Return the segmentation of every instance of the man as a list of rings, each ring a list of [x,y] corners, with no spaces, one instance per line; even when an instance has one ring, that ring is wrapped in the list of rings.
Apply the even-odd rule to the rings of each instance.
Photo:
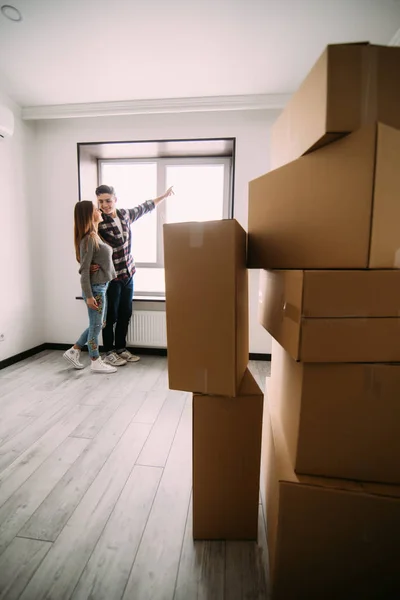
[[[98,232],[101,238],[113,248],[113,262],[117,277],[109,283],[107,294],[107,309],[106,324],[103,330],[103,343],[106,354],[105,361],[114,366],[121,366],[129,362],[137,362],[140,358],[134,355],[126,349],[126,338],[132,311],[132,304],[134,285],[135,264],[131,252],[131,224],[145,214],[150,212],[162,201],[174,193],[171,187],[161,196],[153,200],[149,200],[131,209],[116,209],[117,198],[113,187],[106,185],[100,185],[95,191],[99,207],[103,214],[103,221],[99,223]]]

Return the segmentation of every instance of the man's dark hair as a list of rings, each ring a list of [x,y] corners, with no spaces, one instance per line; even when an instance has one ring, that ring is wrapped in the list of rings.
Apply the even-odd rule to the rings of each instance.
[[[105,184],[98,186],[95,191],[95,195],[98,196],[102,194],[108,194],[115,195],[115,191],[113,187],[112,186],[104,185]]]

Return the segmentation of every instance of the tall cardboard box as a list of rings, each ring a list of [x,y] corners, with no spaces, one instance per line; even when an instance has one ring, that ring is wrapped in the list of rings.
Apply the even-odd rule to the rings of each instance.
[[[312,363],[345,362],[400,362],[400,320],[399,316],[400,302],[400,270],[366,271],[278,271],[261,271],[259,291],[259,320],[262,325],[294,359]]]
[[[304,599],[313,600],[352,600],[359,598],[365,600],[398,598],[400,589],[400,486],[360,483],[338,479],[295,475],[281,429],[278,415],[272,413],[272,429],[266,404],[264,414],[261,478],[261,494],[267,517],[267,529],[272,590],[272,600]]]
[[[290,459],[296,473],[385,483],[400,484],[400,364],[328,364],[296,363],[276,341],[272,342],[272,368],[268,391],[268,400],[274,413],[280,420]]]
[[[329,45],[291,99],[273,126],[271,140],[271,167],[277,168],[298,158],[302,155],[357,129],[368,122],[379,121],[400,129],[400,113],[398,109],[400,102],[400,48],[376,46],[367,44]]]
[[[170,224],[164,225],[164,251],[166,296],[168,363],[169,385],[171,389],[229,396],[236,396],[247,366],[249,357],[248,326],[248,274],[246,268],[246,233],[235,219],[218,221]]]
[[[400,185],[400,131],[382,124],[367,126],[335,142],[249,182],[248,268],[281,269],[392,269],[400,265],[400,203],[397,196]]]
[[[251,540],[257,539],[262,417],[264,395],[247,369],[237,397],[210,396],[195,394],[193,398],[193,533],[194,539],[218,539]]]

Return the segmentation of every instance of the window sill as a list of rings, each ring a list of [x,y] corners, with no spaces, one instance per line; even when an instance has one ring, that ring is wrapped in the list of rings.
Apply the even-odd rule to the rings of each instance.
[[[148,295],[150,296],[137,296],[133,298],[133,302],[165,302],[165,296],[152,296]],[[75,299],[78,300],[83,300],[83,296],[76,296]]]

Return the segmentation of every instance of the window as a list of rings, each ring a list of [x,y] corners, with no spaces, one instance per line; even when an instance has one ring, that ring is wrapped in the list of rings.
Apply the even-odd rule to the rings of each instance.
[[[164,223],[173,223],[187,221],[208,221],[231,217],[230,188],[231,158],[202,157],[200,158],[136,159],[103,159],[99,160],[99,182],[114,186],[117,198],[117,207],[132,208],[148,199],[152,199],[160,195],[173,184],[175,194],[159,205],[156,210],[140,219],[132,225],[132,253],[136,263],[135,296],[165,296],[162,228]]]

